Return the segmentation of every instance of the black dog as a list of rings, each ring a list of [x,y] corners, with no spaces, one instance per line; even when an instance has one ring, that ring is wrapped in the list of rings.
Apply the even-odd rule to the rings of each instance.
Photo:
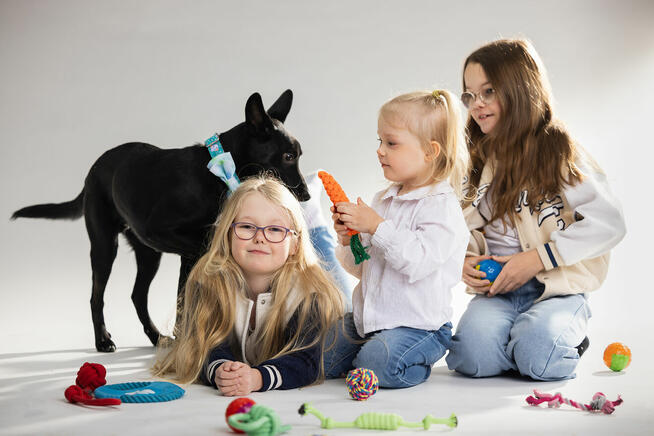
[[[105,326],[103,311],[105,289],[117,251],[118,234],[123,233],[134,250],[138,269],[132,295],[133,304],[146,334],[153,344],[157,344],[161,335],[150,319],[147,304],[149,287],[158,269],[162,252],[173,253],[182,256],[177,296],[181,302],[184,284],[192,266],[205,251],[210,231],[228,191],[226,185],[205,167],[210,159],[207,148],[199,144],[179,149],[162,149],[146,143],[126,143],[107,151],[94,163],[86,177],[83,190],[74,200],[65,203],[33,205],[14,212],[12,219],[21,217],[57,219],[75,219],[84,217],[91,244],[92,286],[91,307],[97,351],[114,352],[115,346]],[[239,178],[243,179],[261,172],[271,172],[284,182],[301,202],[309,199],[308,189],[298,167],[301,145],[285,129],[283,124],[292,104],[292,91],[286,90],[266,113],[259,94],[254,92],[245,105],[245,121],[218,136],[224,149],[232,154]]]

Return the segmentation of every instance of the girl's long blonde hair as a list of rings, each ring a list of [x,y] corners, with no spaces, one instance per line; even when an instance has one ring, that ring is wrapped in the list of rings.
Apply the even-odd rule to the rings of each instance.
[[[497,96],[501,109],[500,119],[491,134],[484,134],[470,115],[467,122],[468,145],[471,157],[470,192],[472,199],[478,187],[482,170],[489,158],[495,163],[493,213],[490,221],[507,216],[515,224],[516,206],[522,190],[526,190],[529,203],[535,209],[543,201],[561,192],[564,184],[574,184],[582,180],[582,175],[575,164],[580,152],[563,125],[554,119],[551,92],[545,69],[532,44],[525,39],[502,39],[484,45],[469,55],[464,64],[464,70],[471,62],[481,65]],[[464,79],[463,85],[464,91],[466,87]]]
[[[460,106],[457,99],[448,90],[435,90],[433,91],[417,91],[400,95],[386,102],[379,111],[379,119],[392,125],[405,127],[419,139],[423,150],[430,159],[432,169],[429,180],[425,180],[426,184],[436,183],[448,179],[458,197],[462,198],[462,183],[467,171],[469,158],[464,136]],[[437,157],[431,141],[436,141],[440,146],[440,152]]]
[[[249,362],[255,365],[267,360],[324,342],[328,330],[343,314],[343,304],[341,293],[321,266],[310,242],[308,230],[299,204],[290,191],[278,181],[270,177],[262,176],[245,180],[226,202],[223,209],[214,226],[214,233],[207,253],[200,258],[190,273],[185,287],[181,321],[171,350],[156,362],[153,368],[154,375],[162,377],[174,374],[173,379],[183,383],[196,382],[211,349],[224,342],[231,340],[235,322],[237,294],[245,295],[246,284],[242,270],[231,255],[231,226],[245,197],[257,191],[268,200],[288,212],[292,227],[297,233],[296,250],[274,275],[271,282],[272,306],[265,324],[259,328],[258,351],[259,362]],[[290,309],[298,312],[298,323],[296,331],[289,341],[285,340],[285,323],[289,316],[287,304],[292,287],[302,294],[297,307]],[[305,342],[305,334],[309,331],[317,331],[315,338],[311,343]],[[321,358],[320,376],[323,371]]]

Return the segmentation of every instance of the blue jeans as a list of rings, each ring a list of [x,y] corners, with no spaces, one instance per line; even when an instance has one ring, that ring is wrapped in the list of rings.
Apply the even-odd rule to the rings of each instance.
[[[550,381],[574,378],[579,356],[576,348],[583,340],[586,334],[588,320],[591,316],[590,308],[583,294],[552,297],[534,304],[544,290],[544,285],[534,279],[512,292],[491,297],[480,295],[474,297],[460,320],[446,361],[450,369],[471,377],[485,377],[498,375],[505,371],[512,370],[536,380]]]
[[[338,333],[336,343],[324,353],[325,378],[336,378],[355,368],[370,368],[378,377],[380,387],[391,388],[401,388],[410,387],[426,381],[430,375],[433,364],[445,355],[450,343],[452,325],[448,322],[435,332],[406,327],[401,327],[370,333],[364,339],[358,335],[354,323],[352,313],[347,313],[341,325],[340,321],[327,338],[327,348],[333,343],[334,334]]]
[[[332,234],[328,231],[327,227],[322,226],[310,229],[310,237],[312,244],[323,264],[326,271],[331,274],[337,286],[341,291],[345,298],[347,310],[351,310],[352,291],[354,287],[353,279],[342,267],[335,256],[335,248],[336,242]]]

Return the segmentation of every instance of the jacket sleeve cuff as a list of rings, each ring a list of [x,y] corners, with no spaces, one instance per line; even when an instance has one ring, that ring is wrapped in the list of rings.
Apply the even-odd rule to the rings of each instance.
[[[208,364],[205,370],[205,375],[209,384],[217,388],[215,380],[215,374],[220,365],[229,360],[227,359],[218,359],[213,361]]]
[[[559,267],[564,265],[564,262],[559,253],[554,242],[549,242],[544,244],[537,247],[536,249],[542,262],[544,266],[546,271]]]
[[[260,392],[276,389],[281,386],[283,381],[280,371],[273,365],[265,364],[267,365],[263,365],[255,367],[261,374],[262,380],[262,386]]]

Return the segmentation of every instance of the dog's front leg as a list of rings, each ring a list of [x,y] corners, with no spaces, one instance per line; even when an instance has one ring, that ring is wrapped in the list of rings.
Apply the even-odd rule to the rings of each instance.
[[[178,329],[181,328],[181,322],[184,306],[184,298],[187,279],[193,267],[199,258],[198,256],[189,257],[187,256],[180,256],[181,261],[178,285],[178,292],[176,318],[174,334],[178,338]]]

